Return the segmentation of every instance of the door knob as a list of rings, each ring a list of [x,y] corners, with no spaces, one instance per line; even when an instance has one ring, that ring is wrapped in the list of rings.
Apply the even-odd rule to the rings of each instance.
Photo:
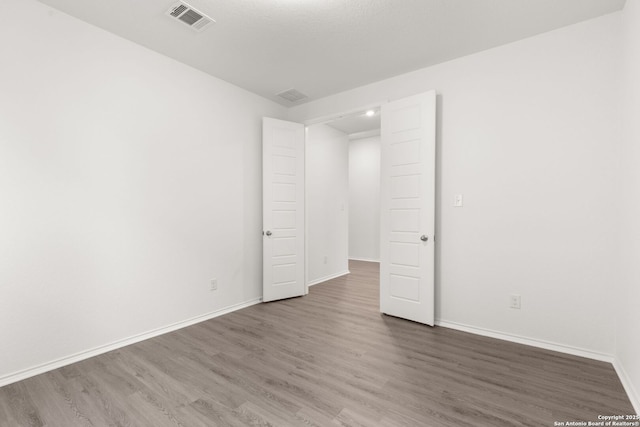
[[[422,235],[420,238],[421,241],[426,242],[428,241],[428,237],[426,235]]]
[[[272,232],[268,230],[267,230],[265,234],[267,235],[265,236],[271,236],[272,234]]]

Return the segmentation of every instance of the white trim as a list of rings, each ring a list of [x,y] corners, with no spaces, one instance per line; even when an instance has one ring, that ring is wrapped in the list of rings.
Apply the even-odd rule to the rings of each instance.
[[[613,366],[628,396],[631,403],[634,408],[636,414],[640,414],[640,394],[635,388],[631,380],[625,370],[623,366],[619,361],[617,357],[613,362]]]
[[[64,357],[10,374],[0,377],[0,387],[32,377],[74,363],[151,338],[193,325],[238,310],[260,303],[262,299],[261,297],[237,304],[205,314],[136,335],[91,349],[83,351]]]
[[[304,279],[305,283],[305,295],[309,295],[309,284],[308,280],[309,272],[309,259],[308,255],[309,251],[309,243],[308,214],[309,211],[308,206],[309,204],[307,196],[308,184],[307,176],[308,164],[307,152],[308,132],[308,125],[305,124],[304,135],[304,179],[303,177],[304,185],[304,249],[304,267],[305,275]]]
[[[367,262],[376,263],[380,263],[380,262],[379,258],[378,260],[363,258],[349,257],[349,260]]]
[[[308,283],[307,286],[313,286],[320,283],[340,277],[351,273],[350,272],[349,270],[345,270],[347,271],[327,276],[324,277],[313,281]]]
[[[613,355],[596,352],[589,350],[557,343],[520,336],[520,335],[506,333],[448,321],[439,319],[441,320],[436,320],[436,325],[452,329],[458,330],[475,334],[517,343],[545,349],[587,358],[604,362],[613,363],[614,359]]]

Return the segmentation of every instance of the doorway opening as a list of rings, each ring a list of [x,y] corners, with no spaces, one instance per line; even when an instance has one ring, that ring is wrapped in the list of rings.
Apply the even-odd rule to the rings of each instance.
[[[349,273],[349,259],[379,263],[380,249],[380,107],[374,107],[332,117],[306,126],[305,162],[306,223],[307,284],[311,286]]]
[[[288,298],[308,294],[308,285],[322,282],[348,273],[349,241],[349,140],[347,133],[327,125],[338,120],[309,121],[306,128],[299,123],[263,118],[263,300]],[[430,91],[382,104],[380,108],[381,121],[385,124],[380,126],[380,212],[379,216],[380,248],[380,312],[433,326],[435,321],[434,289],[435,285],[435,184],[436,92]],[[340,155],[327,155],[327,146],[333,146]],[[334,258],[338,269],[333,272],[326,268]],[[316,140],[315,132],[328,137]],[[266,298],[267,293],[278,298]],[[375,111],[366,116],[375,117]]]

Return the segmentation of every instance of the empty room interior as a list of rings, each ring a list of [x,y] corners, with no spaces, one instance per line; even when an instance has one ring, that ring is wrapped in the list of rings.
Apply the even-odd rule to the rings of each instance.
[[[1,0],[5,11],[0,24],[0,220],[0,426],[526,426],[613,425],[640,426],[640,26],[640,0],[335,0]]]

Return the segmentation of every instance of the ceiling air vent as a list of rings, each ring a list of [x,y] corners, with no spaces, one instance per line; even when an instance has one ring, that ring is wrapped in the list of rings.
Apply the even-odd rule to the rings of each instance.
[[[304,94],[295,89],[290,89],[279,93],[276,95],[290,102],[296,102],[301,100],[307,98],[307,95]]]
[[[215,20],[214,20],[203,13],[197,10],[188,4],[183,2],[179,2],[172,5],[165,14],[176,19],[187,25],[195,31],[200,32],[207,28],[211,23],[215,23]]]

